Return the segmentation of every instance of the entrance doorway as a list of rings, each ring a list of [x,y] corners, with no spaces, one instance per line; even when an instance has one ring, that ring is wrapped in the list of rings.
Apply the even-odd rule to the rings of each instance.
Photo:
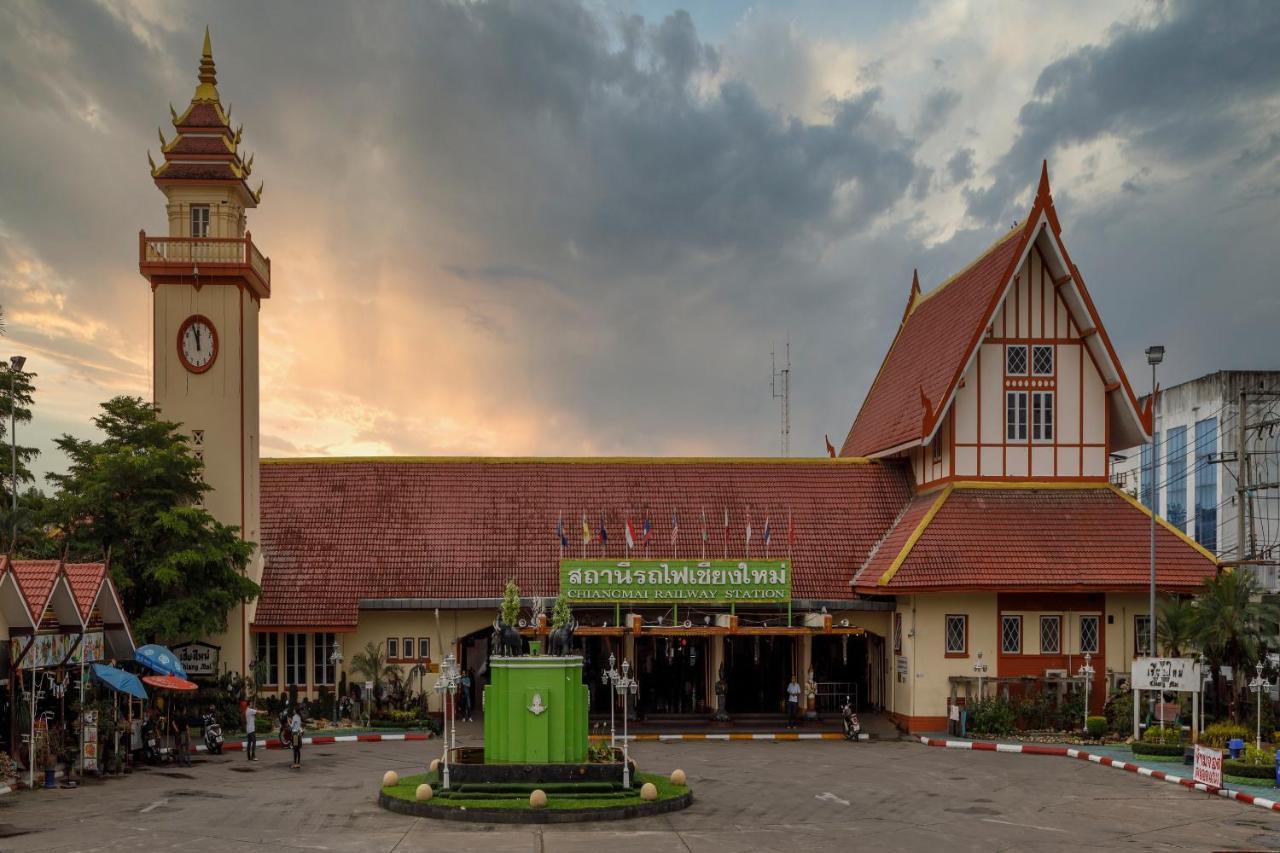
[[[640,693],[639,712],[646,715],[659,714],[707,714],[707,637],[664,637],[642,636],[635,640],[636,665],[639,671]]]
[[[868,643],[865,635],[846,635],[835,636],[816,636],[812,638],[812,664],[814,679],[818,686],[817,709],[819,714],[838,713],[848,695],[856,708],[865,708],[872,697],[869,692]]]
[[[727,686],[726,701],[728,714],[750,714],[754,713],[781,714],[785,711],[786,688],[793,674],[799,679],[804,678],[802,673],[794,672],[795,637],[790,636],[727,636],[725,665]]]

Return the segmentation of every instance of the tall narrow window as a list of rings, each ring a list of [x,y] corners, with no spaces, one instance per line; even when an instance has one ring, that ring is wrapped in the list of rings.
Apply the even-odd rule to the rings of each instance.
[[[902,650],[902,613],[895,611],[893,615],[893,626],[892,630],[893,648],[895,654],[901,654]]]
[[[1011,441],[1027,441],[1027,391],[1008,391],[1006,395],[1006,440]]]
[[[191,205],[190,210],[191,238],[208,238],[210,235],[210,207],[207,205]]]
[[[279,685],[279,635],[275,633],[257,633],[256,638],[256,661],[262,661],[266,662],[265,677],[265,684],[270,685]]]
[[[1028,375],[1028,354],[1026,345],[1007,345],[1006,350],[1006,371],[1007,375],[1022,376]]]
[[[1210,457],[1217,453],[1217,422],[1212,418],[1198,421],[1195,425],[1195,539],[1210,552],[1217,552],[1217,508],[1218,504],[1217,489],[1217,465],[1210,463]]]
[[[419,658],[425,661],[430,659],[430,639],[426,637],[422,637],[418,639],[418,654]]]
[[[1099,650],[1100,628],[1100,616],[1080,616],[1080,653],[1098,654]]]
[[[1053,392],[1032,392],[1032,440],[1047,442],[1053,440],[1053,410],[1054,396]]]
[[[1165,453],[1165,471],[1166,475],[1165,490],[1166,517],[1170,523],[1185,531],[1186,527],[1186,497],[1188,489],[1187,476],[1187,447],[1186,440],[1187,428],[1183,426],[1168,429]]]
[[[1061,616],[1055,615],[1051,616],[1040,616],[1040,654],[1059,654],[1061,650]]]
[[[313,668],[315,685],[331,685],[335,683],[336,667],[332,659],[336,645],[334,633],[315,633],[314,638],[314,663]]]
[[[1054,347],[1050,345],[1034,345],[1032,349],[1032,374],[1039,376],[1052,376],[1054,372]]]
[[[1020,654],[1022,650],[1022,617],[1018,615],[1006,615],[1001,617],[1001,651],[1006,654]]]
[[[1138,656],[1146,656],[1150,655],[1150,618],[1145,615],[1135,615],[1134,619],[1135,639],[1135,651]]]
[[[286,685],[307,685],[306,665],[307,661],[307,635],[303,633],[289,633],[285,635]]]
[[[1153,441],[1149,444],[1144,444],[1141,453],[1141,481],[1140,494],[1142,503],[1156,513],[1160,513],[1159,504],[1159,464],[1160,434],[1157,430],[1153,435]],[[1155,463],[1152,462],[1152,443],[1156,448]]]
[[[404,658],[409,659],[413,658],[415,649],[414,638],[410,637],[404,637],[402,647]]]
[[[950,655],[964,655],[967,651],[967,615],[945,615],[945,654]]]
[[[387,643],[387,660],[395,660],[400,658],[398,638],[388,638]]]

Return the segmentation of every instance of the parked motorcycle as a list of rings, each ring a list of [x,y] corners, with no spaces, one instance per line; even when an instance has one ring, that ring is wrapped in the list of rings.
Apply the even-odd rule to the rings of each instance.
[[[843,705],[841,710],[843,733],[846,740],[857,740],[861,730],[860,722],[858,716],[854,710],[849,696],[846,696],[846,701]]]
[[[159,764],[162,759],[159,742],[159,737],[155,721],[148,719],[143,724],[141,728],[141,747],[137,751],[140,755],[141,761],[149,765]]]
[[[204,739],[207,752],[212,755],[221,754],[223,750],[224,738],[221,726],[213,712],[203,714]]]

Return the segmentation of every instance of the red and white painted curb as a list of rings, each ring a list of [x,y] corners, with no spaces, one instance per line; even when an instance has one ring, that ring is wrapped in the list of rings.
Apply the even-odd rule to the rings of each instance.
[[[957,741],[917,736],[919,742],[929,746],[956,749],[1042,755],[1073,758],[1115,768],[1148,777],[1245,803],[1275,812],[1280,812],[1280,804],[1273,800],[1226,788],[1220,788],[1196,782],[1192,779],[1087,752],[1076,748],[1035,744],[1007,744],[977,741]]]
[[[625,739],[631,742],[655,742],[670,743],[674,742],[739,741],[837,741],[846,740],[841,732],[791,732],[769,733],[698,733],[668,734],[652,733],[628,734]],[[609,735],[593,734],[590,739],[597,742],[609,741]],[[861,732],[857,738],[862,741],[869,740],[869,735]],[[624,740],[623,736],[619,734],[613,739]]]

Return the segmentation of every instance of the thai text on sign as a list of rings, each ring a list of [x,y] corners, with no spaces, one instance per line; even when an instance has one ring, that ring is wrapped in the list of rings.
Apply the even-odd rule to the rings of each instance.
[[[1196,744],[1194,757],[1193,778],[1195,782],[1215,787],[1222,787],[1222,751]]]
[[[1134,660],[1132,671],[1132,688],[1140,690],[1164,690],[1188,692],[1199,692],[1201,688],[1200,667],[1198,660],[1190,658],[1161,658],[1139,657]]]
[[[630,603],[788,603],[791,599],[791,566],[789,560],[578,560],[566,559],[561,561],[561,593],[571,602]]]

